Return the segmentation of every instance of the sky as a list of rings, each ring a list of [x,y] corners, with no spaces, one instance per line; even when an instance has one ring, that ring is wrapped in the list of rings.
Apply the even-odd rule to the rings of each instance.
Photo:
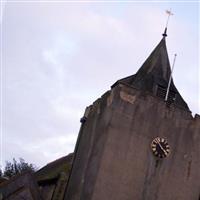
[[[200,112],[200,92],[199,47],[200,42],[199,35],[199,2],[191,1],[186,2],[176,1],[144,2],[118,1],[70,1],[26,1],[8,0],[1,3],[1,116],[1,166],[4,166],[6,160],[10,161],[14,158],[23,158],[28,162],[40,167],[73,151],[80,126],[80,119],[84,113],[85,107],[91,104],[104,93],[109,90],[111,85],[119,79],[133,74],[138,70],[154,48],[161,40],[167,17],[165,10],[171,8],[174,14],[170,20],[168,28],[167,46],[169,58],[172,64],[174,54],[177,53],[177,57],[173,77],[176,86],[187,103],[193,115]]]

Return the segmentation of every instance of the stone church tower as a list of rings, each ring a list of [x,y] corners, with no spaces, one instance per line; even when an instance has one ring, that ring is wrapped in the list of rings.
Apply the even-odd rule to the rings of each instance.
[[[200,115],[193,117],[186,103],[179,93],[172,80],[167,101],[165,100],[171,69],[168,57],[166,45],[166,34],[164,34],[162,39],[135,75],[130,76],[117,81],[111,88],[111,90],[107,92],[90,106],[86,108],[85,114],[81,121],[82,125],[80,131],[75,149],[75,155],[71,172],[66,191],[65,200],[200,200]]]

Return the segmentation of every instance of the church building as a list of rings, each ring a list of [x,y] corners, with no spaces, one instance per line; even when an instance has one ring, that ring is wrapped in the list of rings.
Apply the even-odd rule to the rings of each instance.
[[[84,116],[81,120],[82,123],[76,145],[74,159],[65,194],[65,200],[200,200],[200,116],[196,114],[194,118],[187,105],[175,85],[171,76],[171,68],[168,56],[166,44],[166,28],[162,39],[139,69],[136,74],[120,79],[111,86],[111,90],[105,93],[91,105],[87,107]]]

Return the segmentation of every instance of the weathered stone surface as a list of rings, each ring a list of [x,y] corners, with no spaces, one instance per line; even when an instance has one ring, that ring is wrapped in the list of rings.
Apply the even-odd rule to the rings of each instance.
[[[68,154],[70,155],[65,156],[54,161],[45,166],[35,173],[34,175],[36,179],[39,186],[41,195],[42,195],[43,199],[48,200],[63,200],[65,190],[69,175],[69,172],[71,168],[71,163],[73,158],[73,154]]]
[[[0,200],[19,200],[23,199],[28,200],[63,200],[66,186],[68,180],[70,168],[71,168],[71,163],[73,158],[73,154],[70,154],[61,158],[50,163],[33,174],[27,173],[17,176],[7,181],[2,182],[0,185]]]
[[[14,193],[13,193],[7,198],[5,199],[8,200],[23,200],[21,199],[26,200],[34,200],[34,198],[30,189],[31,188],[27,188],[25,187],[20,189],[16,192]]]
[[[41,195],[40,197],[39,191],[37,187],[37,183],[34,180],[33,175],[29,173],[24,173],[26,174],[19,175],[13,178],[8,181],[4,182],[0,185],[0,193],[5,200],[17,200],[21,199],[32,200],[41,200]]]
[[[105,103],[109,97],[104,97],[98,105],[93,107],[93,110],[90,114],[87,121],[82,128],[82,136],[70,181],[66,198],[68,200],[89,199],[99,200],[103,199],[116,200],[135,199],[140,200],[154,200],[158,199],[167,200],[175,199],[190,200],[194,200],[199,198],[200,174],[199,169],[200,163],[199,159],[200,131],[200,120],[192,117],[190,112],[171,106],[169,109],[164,102],[158,98],[150,96],[144,96],[138,91],[123,85],[119,85],[113,89],[114,96],[112,104],[106,105]],[[171,156],[161,160],[156,158],[152,153],[150,147],[151,141],[158,136],[168,139],[171,149]],[[133,104],[128,102],[124,97],[134,96],[135,100]],[[100,107],[101,112],[97,114],[98,107]],[[121,96],[123,91],[123,99]]]
[[[8,180],[8,178],[4,177],[0,177],[0,184]]]
[[[156,96],[154,88],[148,88],[147,81],[143,87],[139,81],[149,80],[148,63],[145,63],[137,79],[133,76],[127,78],[117,82],[112,88],[93,104],[86,121],[81,127],[76,147],[75,156],[71,173],[65,196],[65,200],[167,200],[199,200],[200,191],[200,119],[197,114],[194,119],[186,104],[174,86],[178,99],[174,103],[168,104],[163,99]],[[160,59],[152,58],[149,69],[154,77],[152,87],[159,76],[160,84],[162,81],[166,82],[170,72],[168,59],[163,57],[168,55],[166,53],[165,41],[161,41],[158,47],[162,52],[154,51],[154,56],[163,56]],[[159,159],[154,156],[151,150],[151,141],[158,136],[164,138],[169,142],[171,152],[168,158]],[[159,70],[159,63],[166,65]],[[136,88],[132,81],[130,80],[137,80]],[[148,76],[146,80],[141,74]],[[155,65],[156,69],[152,69]]]

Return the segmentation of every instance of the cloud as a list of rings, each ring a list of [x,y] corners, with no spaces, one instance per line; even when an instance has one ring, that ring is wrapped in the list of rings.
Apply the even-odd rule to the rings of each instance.
[[[57,135],[45,139],[47,140],[41,140],[36,143],[35,143],[30,140],[25,143],[24,142],[23,140],[11,140],[7,141],[8,146],[9,144],[9,150],[7,146],[7,150],[12,151],[10,152],[15,151],[13,154],[9,153],[8,152],[6,156],[7,160],[12,160],[13,157],[18,158],[22,157],[21,152],[23,152],[23,155],[29,163],[36,163],[37,167],[41,167],[46,164],[47,160],[49,162],[54,160],[64,155],[66,155],[66,152],[71,152],[72,149],[74,149],[74,144],[76,141],[76,135],[72,134],[69,134],[61,136]],[[20,151],[15,152],[17,147]]]

